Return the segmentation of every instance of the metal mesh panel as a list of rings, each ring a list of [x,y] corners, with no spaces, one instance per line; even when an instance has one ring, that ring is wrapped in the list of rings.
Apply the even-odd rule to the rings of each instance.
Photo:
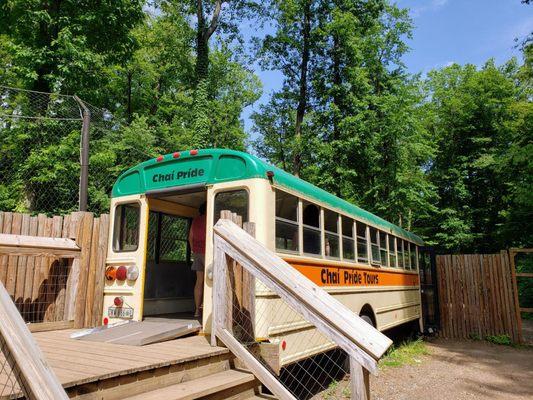
[[[349,359],[346,354],[320,333],[313,325],[259,281],[255,280],[256,294],[254,300],[250,301],[246,298],[246,289],[243,289],[243,284],[247,279],[241,267],[231,260],[228,264],[227,288],[223,292],[227,294],[225,301],[231,306],[227,316],[228,328],[235,338],[265,367],[272,372],[288,391],[298,399],[346,399],[351,397],[349,370],[350,372]],[[250,306],[253,301],[256,306]]]
[[[101,213],[109,210],[109,197],[114,183],[120,174],[132,165],[155,156],[161,151],[166,152],[174,150],[168,144],[164,150],[146,145],[142,139],[127,132],[127,128],[108,111],[94,106],[74,96],[40,92],[8,87],[0,85],[0,211],[13,211],[61,215],[79,209],[81,188],[81,160],[82,130],[84,123],[88,128],[89,136],[87,194],[87,211]]]
[[[16,364],[2,336],[0,334],[0,400],[15,399],[19,398],[26,392],[20,372],[16,366]]]
[[[176,217],[162,213],[161,218],[161,230],[160,253],[160,259],[163,261],[187,261],[187,256],[188,220],[180,217]]]

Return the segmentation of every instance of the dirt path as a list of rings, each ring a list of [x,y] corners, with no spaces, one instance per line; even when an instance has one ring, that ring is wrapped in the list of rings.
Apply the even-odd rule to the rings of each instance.
[[[529,400],[533,398],[533,349],[501,346],[479,341],[455,341],[437,340],[427,344],[430,355],[421,357],[421,362],[416,366],[388,367],[380,372],[379,377],[371,377],[371,392],[373,400],[423,400],[456,400],[470,399]]]

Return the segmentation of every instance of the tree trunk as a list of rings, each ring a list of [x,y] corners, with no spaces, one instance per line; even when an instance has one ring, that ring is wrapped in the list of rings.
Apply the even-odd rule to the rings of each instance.
[[[302,27],[302,58],[300,68],[299,95],[296,117],[295,128],[295,136],[297,144],[293,157],[293,174],[298,177],[300,175],[301,165],[301,129],[307,106],[307,81],[308,67],[310,52],[311,11],[311,0],[306,0],[304,7],[304,11]]]

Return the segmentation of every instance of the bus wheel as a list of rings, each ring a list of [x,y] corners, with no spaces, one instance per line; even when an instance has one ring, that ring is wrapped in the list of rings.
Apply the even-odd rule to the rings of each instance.
[[[372,321],[371,317],[370,317],[367,315],[360,315],[361,319],[363,319],[365,322],[374,327],[373,321]]]

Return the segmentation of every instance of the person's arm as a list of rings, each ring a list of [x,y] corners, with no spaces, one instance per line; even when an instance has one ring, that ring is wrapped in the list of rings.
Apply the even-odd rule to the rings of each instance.
[[[192,222],[189,230],[188,241],[191,248],[192,248],[193,244],[193,229],[194,219],[193,222]]]

